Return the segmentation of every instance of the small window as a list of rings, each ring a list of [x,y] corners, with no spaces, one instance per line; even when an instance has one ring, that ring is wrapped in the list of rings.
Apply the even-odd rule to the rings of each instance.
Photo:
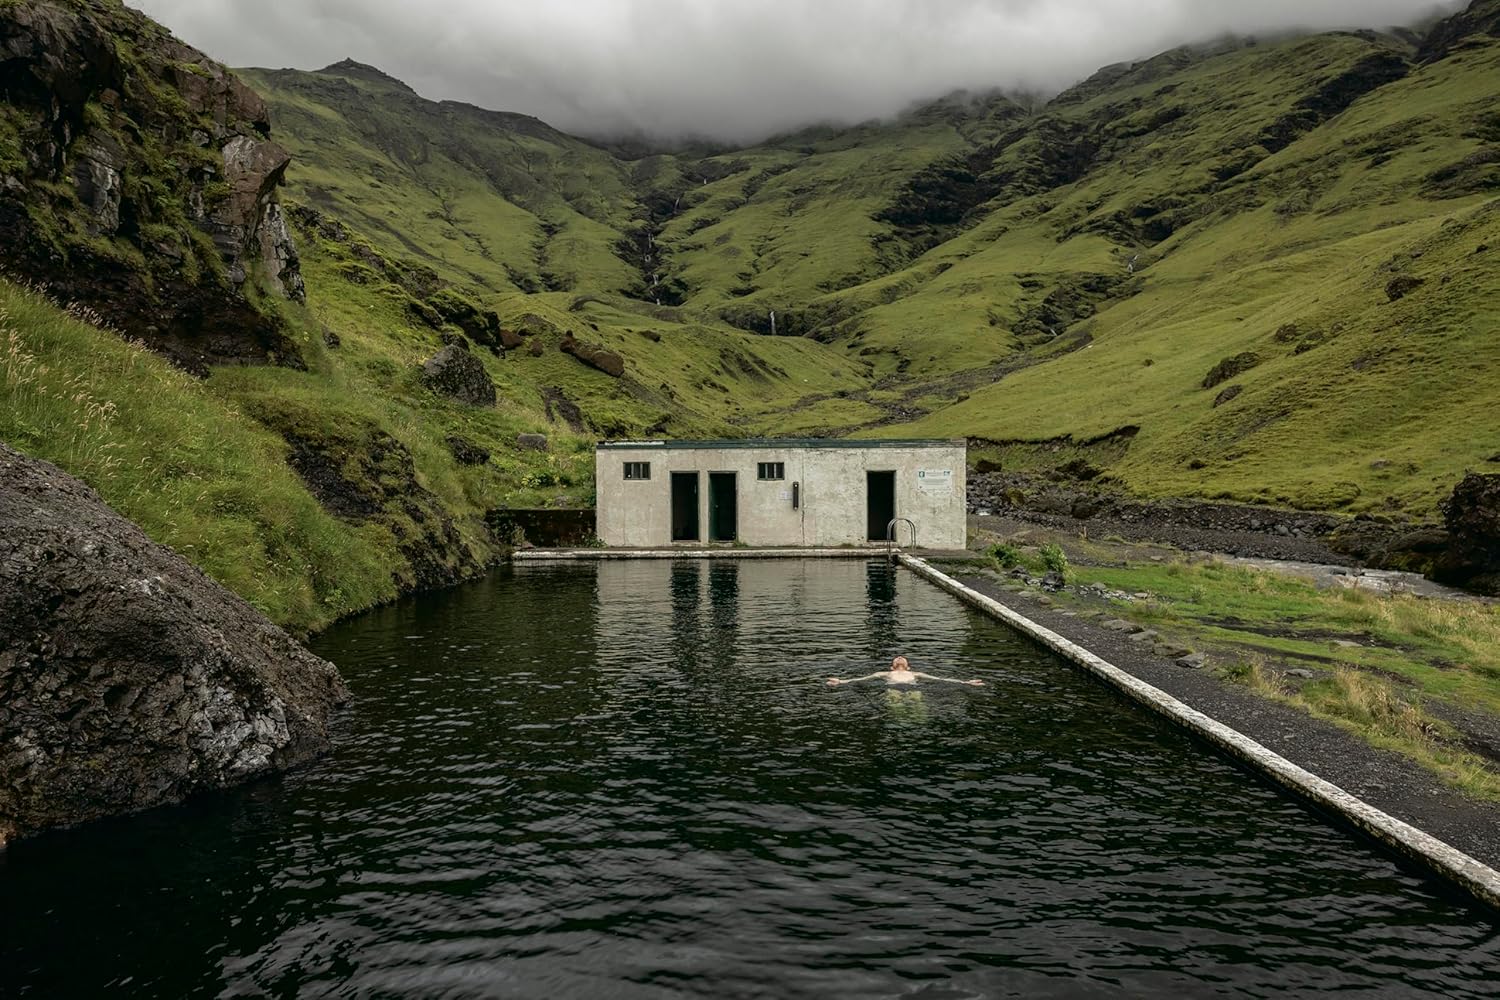
[[[785,479],[784,463],[778,462],[763,462],[758,464],[758,479],[762,481],[780,481]]]
[[[651,462],[625,462],[624,467],[624,480],[649,480],[651,476]]]

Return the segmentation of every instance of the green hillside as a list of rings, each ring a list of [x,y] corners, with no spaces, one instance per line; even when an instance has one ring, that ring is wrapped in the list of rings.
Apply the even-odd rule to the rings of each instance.
[[[1465,469],[1500,451],[1500,436],[1479,416],[1500,361],[1491,333],[1500,301],[1494,258],[1500,139],[1488,84],[1500,76],[1500,41],[1478,30],[1441,58],[1424,61],[1411,41],[1367,32],[1178,50],[1103,72],[1041,107],[1023,107],[1001,96],[954,96],[885,123],[809,131],[705,158],[663,154],[628,161],[527,118],[426,101],[370,68],[344,63],[319,73],[247,71],[295,154],[289,197],[346,222],[383,253],[434,270],[513,324],[534,313],[623,355],[625,380],[580,379],[554,352],[506,359],[515,393],[556,381],[581,402],[590,433],[964,435],[1005,464],[1027,467],[1083,453],[1134,492],[1244,499],[1321,509],[1430,511]],[[311,308],[337,314],[346,291],[330,273]],[[1253,368],[1206,389],[1221,361],[1254,355]]]
[[[1489,411],[1500,383],[1500,110],[1500,0],[1483,0],[1426,34],[1340,33],[1186,48],[1105,70],[1045,104],[993,94],[953,94],[884,122],[808,129],[735,150],[651,151],[570,137],[530,117],[426,100],[376,69],[347,61],[318,72],[223,69],[115,0],[0,0],[6,99],[0,103],[0,265],[98,311],[72,314],[17,284],[0,282],[0,319],[12,358],[0,394],[0,437],[84,476],[120,508],[286,622],[307,629],[396,593],[475,573],[500,550],[483,517],[499,506],[590,504],[594,439],[625,436],[861,435],[969,437],[972,456],[1019,470],[1077,469],[1139,494],[1231,498],[1316,509],[1431,514],[1464,471],[1500,457],[1500,428]],[[472,405],[436,391],[422,367],[448,344],[495,384],[496,406]],[[106,328],[141,340],[204,376],[180,377]],[[106,438],[87,407],[114,406]],[[521,434],[547,435],[546,451],[523,448]],[[222,423],[222,449],[201,444]]]

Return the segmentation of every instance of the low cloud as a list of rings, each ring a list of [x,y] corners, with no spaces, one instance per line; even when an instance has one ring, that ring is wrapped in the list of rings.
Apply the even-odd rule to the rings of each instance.
[[[637,131],[666,138],[693,135],[741,141],[820,121],[856,121],[889,115],[917,101],[961,89],[1013,88],[1055,92],[1106,64],[1149,56],[1173,45],[1233,34],[1408,25],[1455,5],[1423,0],[964,0],[500,0],[203,0],[128,0],[193,44],[230,65],[315,69],[347,57],[379,67],[431,98],[462,100],[493,109],[533,114],[567,131],[599,135]]]

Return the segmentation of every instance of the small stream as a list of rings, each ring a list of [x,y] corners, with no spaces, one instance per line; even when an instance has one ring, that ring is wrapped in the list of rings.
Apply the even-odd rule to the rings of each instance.
[[[315,645],[342,668],[357,701],[338,721],[334,755],[299,773],[186,805],[22,842],[0,857],[0,997],[864,997],[1316,995],[1491,997],[1500,975],[1500,936],[1491,920],[1343,829],[1333,826],[924,582],[876,561],[752,561],[520,565],[456,591],[409,600],[335,627]],[[879,670],[898,651],[929,673],[985,679],[987,688],[934,685],[899,694],[874,685],[829,690],[822,679]]]

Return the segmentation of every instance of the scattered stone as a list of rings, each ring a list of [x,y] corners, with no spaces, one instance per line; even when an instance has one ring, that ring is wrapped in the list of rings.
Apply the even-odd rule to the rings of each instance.
[[[330,348],[337,348],[341,346],[341,336],[330,328],[324,327],[322,331],[322,338],[326,346]]]
[[[1161,658],[1166,659],[1175,660],[1188,655],[1191,651],[1182,647],[1169,644],[1157,644],[1153,650],[1153,654]]]
[[[1132,597],[1137,600],[1150,600],[1152,596],[1149,592],[1137,592],[1132,595]]]
[[[546,435],[534,433],[522,433],[517,435],[517,446],[524,450],[545,451],[549,450],[549,441]]]
[[[1130,622],[1119,619],[1113,619],[1104,622],[1103,627],[1112,631],[1124,633],[1130,633],[1140,631],[1139,627]]]
[[[1066,578],[1060,573],[1054,572],[1050,572],[1045,575],[1041,582],[1041,586],[1044,590],[1056,593],[1062,591],[1066,585]]]
[[[1176,660],[1176,665],[1186,669],[1200,669],[1204,667],[1206,663],[1206,658],[1204,654],[1200,653],[1192,653]]]
[[[312,760],[328,748],[327,725],[331,712],[348,694],[334,666],[308,652],[256,610],[107,507],[93,490],[52,466],[0,445],[0,723],[0,847],[15,836],[175,802],[202,791],[224,788]]]
[[[1295,668],[1284,671],[1284,676],[1292,678],[1307,680],[1312,680],[1317,676],[1314,671],[1302,668]]]
[[[1035,599],[1042,596],[1039,591],[1032,589],[1026,589],[1020,592],[1021,597],[1029,599]]]
[[[1127,640],[1138,643],[1151,643],[1160,638],[1159,633],[1152,630],[1143,630],[1129,636]]]
[[[1343,648],[1363,648],[1361,643],[1355,641],[1344,639],[1337,640],[1334,640],[1334,645]]]
[[[1053,598],[1043,595],[1037,597],[1037,603],[1038,603],[1044,606],[1051,606],[1055,603]]]
[[[496,404],[496,389],[482,362],[469,351],[466,343],[455,342],[447,345],[423,365],[423,381],[431,390],[473,406],[492,407]]]
[[[456,461],[461,465],[468,466],[478,466],[489,462],[491,455],[489,451],[481,446],[458,435],[450,435],[445,440]]]

